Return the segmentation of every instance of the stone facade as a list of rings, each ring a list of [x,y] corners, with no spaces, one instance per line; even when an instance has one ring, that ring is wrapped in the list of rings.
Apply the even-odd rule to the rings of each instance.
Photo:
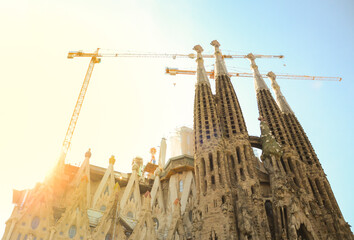
[[[89,164],[91,154],[90,149],[85,155],[85,159],[80,167],[68,165],[58,165],[49,177],[33,189],[13,192],[14,211],[6,223],[6,228],[2,240],[34,240],[89,239],[121,240],[125,239],[212,240],[305,240],[354,239],[349,225],[344,220],[328,181],[315,152],[302,127],[281,92],[274,73],[268,73],[277,100],[275,100],[260,74],[253,55],[248,55],[254,75],[256,94],[260,117],[261,137],[249,136],[238,99],[229,77],[220,49],[220,45],[216,40],[211,43],[215,48],[215,74],[216,92],[213,96],[203,62],[202,47],[198,45],[193,48],[197,53],[197,82],[195,86],[194,117],[194,131],[185,127],[181,128],[178,142],[182,148],[176,150],[180,155],[172,157],[165,164],[166,140],[162,139],[158,165],[150,161],[145,167],[141,158],[132,159],[132,173],[123,173],[114,171],[115,158],[111,156],[107,169]],[[255,156],[252,148],[262,149],[261,160]],[[194,136],[194,143],[190,141]]]

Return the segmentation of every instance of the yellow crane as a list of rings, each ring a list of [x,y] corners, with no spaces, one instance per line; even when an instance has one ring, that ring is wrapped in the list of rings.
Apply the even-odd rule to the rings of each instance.
[[[94,52],[88,53],[81,51],[69,51],[67,58],[72,59],[78,57],[89,57],[91,58],[84,80],[76,103],[65,137],[62,146],[61,154],[59,160],[58,165],[64,167],[65,163],[66,156],[71,144],[71,142],[80,112],[81,108],[83,104],[93,70],[96,63],[100,63],[100,58],[105,57],[136,57],[159,58],[170,58],[174,59],[179,58],[186,58],[195,59],[197,55],[193,53],[187,54],[178,54],[156,53],[99,53],[99,48]],[[263,55],[255,54],[254,56],[257,58],[283,58],[283,55]],[[241,58],[245,58],[247,55],[222,55],[226,59]],[[203,55],[204,58],[213,58],[215,55]]]
[[[72,59],[76,57],[94,57],[98,58],[103,57],[137,57],[158,58],[174,58],[172,59],[181,58],[187,58],[194,59],[196,58],[196,54],[192,53],[188,54],[180,54],[158,53],[98,53],[98,51],[97,51],[93,53],[86,53],[82,51],[72,51],[70,52],[69,52],[67,58]],[[277,58],[281,59],[285,57],[282,55],[265,55],[255,54],[254,56],[257,58]],[[240,58],[244,58],[248,55],[223,55],[223,58],[228,59]],[[203,58],[214,58],[214,55],[210,55],[206,54],[208,55],[203,55]]]
[[[276,78],[283,79],[306,80],[311,80],[332,81],[340,81],[343,79],[340,77],[325,77],[319,76],[299,75],[278,74]],[[166,68],[166,69],[165,73],[171,75],[183,74],[188,75],[195,75],[197,71],[191,70],[180,70],[176,68]],[[232,77],[253,77],[253,73],[241,73],[229,72],[229,76]],[[210,70],[212,71],[207,71],[207,73],[211,79],[214,79],[214,70]],[[262,77],[266,78],[267,76],[266,74],[262,74],[261,73]]]
[[[83,103],[88,87],[92,72],[96,63],[100,63],[100,58],[97,57],[99,49],[99,48],[93,53],[92,54],[91,59],[82,85],[71,119],[63,142],[60,156],[59,161],[59,166],[64,166],[67,153],[70,147],[72,138],[76,125]],[[69,55],[68,56],[68,58],[72,58]]]

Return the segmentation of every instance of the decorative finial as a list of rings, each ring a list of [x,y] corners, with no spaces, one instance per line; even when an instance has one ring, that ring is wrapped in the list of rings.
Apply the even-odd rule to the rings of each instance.
[[[197,52],[197,57],[196,61],[198,65],[197,68],[197,84],[204,83],[206,83],[209,87],[210,85],[209,80],[206,73],[204,65],[204,61],[201,53],[203,52],[203,48],[199,45],[195,45],[193,49],[194,50]]]
[[[271,71],[267,73],[267,77],[268,77],[275,80],[276,76],[274,73],[274,72]]]
[[[193,50],[197,51],[196,52],[201,54],[204,50],[200,45],[195,45],[193,49]]]
[[[215,55],[215,79],[217,76],[224,75],[228,75],[228,74],[225,63],[223,56],[219,48],[220,47],[220,43],[216,40],[213,40],[211,43],[212,47],[213,45],[215,49],[214,57]]]
[[[271,71],[269,72],[268,72],[266,76],[271,80],[271,85],[274,91],[276,92],[280,91],[280,87],[276,81],[276,75]]]
[[[85,158],[90,158],[91,156],[91,148],[89,148],[87,152],[85,154]]]
[[[251,60],[255,60],[256,59],[254,55],[251,53],[250,53],[244,57],[247,58]]]
[[[115,155],[112,155],[109,160],[109,164],[110,164],[114,165],[116,160],[114,156]]]
[[[280,87],[276,81],[276,75],[272,72],[268,72],[267,76],[271,81],[271,85],[275,94],[277,103],[279,107],[283,113],[292,113],[293,115],[293,112],[290,106],[287,102],[280,89]]]
[[[211,45],[217,48],[221,47],[220,46],[220,44],[217,40],[213,40],[211,43]]]
[[[155,155],[157,151],[156,152],[156,148],[152,148],[150,149],[151,157],[151,161],[153,164],[157,164],[156,163]]]
[[[255,87],[256,92],[263,89],[267,89],[269,90],[264,80],[259,72],[258,67],[255,62],[255,56],[251,53],[250,53],[244,57],[247,58],[250,60],[251,64],[252,65],[250,65],[253,72]]]

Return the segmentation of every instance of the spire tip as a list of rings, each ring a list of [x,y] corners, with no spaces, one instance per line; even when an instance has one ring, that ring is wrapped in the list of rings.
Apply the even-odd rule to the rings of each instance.
[[[195,45],[193,49],[194,50],[198,53],[204,52],[203,51],[204,49],[199,45]]]
[[[113,156],[112,154],[109,160],[109,164],[110,164],[114,165],[116,161],[114,154]]]
[[[255,60],[255,56],[251,53],[250,53],[244,57],[247,58],[251,60]]]
[[[86,151],[85,156],[86,158],[90,158],[91,156],[91,148],[89,148],[87,152]]]
[[[275,76],[274,72],[270,71],[271,72],[268,72],[266,76],[272,79],[275,79],[276,78],[276,74]]]
[[[220,47],[220,43],[216,40],[213,40],[210,44],[215,47]]]
[[[213,40],[211,43],[212,47],[213,45],[215,49],[214,57],[215,55],[215,77],[217,76],[224,75],[228,75],[228,74],[224,60],[223,56],[219,48],[220,44],[217,40]]]

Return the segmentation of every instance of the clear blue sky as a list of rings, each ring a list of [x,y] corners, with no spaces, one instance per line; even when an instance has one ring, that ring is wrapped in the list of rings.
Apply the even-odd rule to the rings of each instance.
[[[279,80],[282,91],[303,126],[319,157],[345,218],[350,224],[354,224],[353,158],[352,154],[354,107],[353,61],[354,49],[354,2],[341,0],[335,1],[170,1],[163,0],[129,1],[80,1],[16,0],[0,2],[0,49],[2,53],[0,77],[1,86],[0,93],[1,125],[0,152],[2,156],[0,172],[0,223],[5,223],[11,212],[11,188],[21,189],[34,186],[36,181],[41,181],[57,157],[88,63],[88,59],[66,60],[66,53],[71,50],[91,50],[98,47],[123,51],[191,53],[194,45],[201,44],[207,53],[212,53],[211,41],[217,38],[224,53],[284,54],[285,60],[257,60],[261,72],[268,72],[343,77],[343,82],[319,82]],[[129,171],[131,160],[135,155],[142,155],[147,160],[150,147],[158,146],[161,136],[168,136],[175,126],[187,125],[192,126],[194,76],[169,77],[163,74],[164,67],[195,68],[194,60],[144,59],[103,59],[101,64],[95,68],[90,86],[78,124],[68,159],[74,162],[82,161],[84,152],[91,146],[93,153],[92,164],[107,166],[109,156],[114,153],[118,158],[115,170]],[[259,135],[258,116],[252,79],[232,79],[243,110],[250,135]],[[244,60],[232,60],[227,63],[229,71],[250,72],[249,63]],[[206,60],[207,69],[212,68],[213,60]]]

